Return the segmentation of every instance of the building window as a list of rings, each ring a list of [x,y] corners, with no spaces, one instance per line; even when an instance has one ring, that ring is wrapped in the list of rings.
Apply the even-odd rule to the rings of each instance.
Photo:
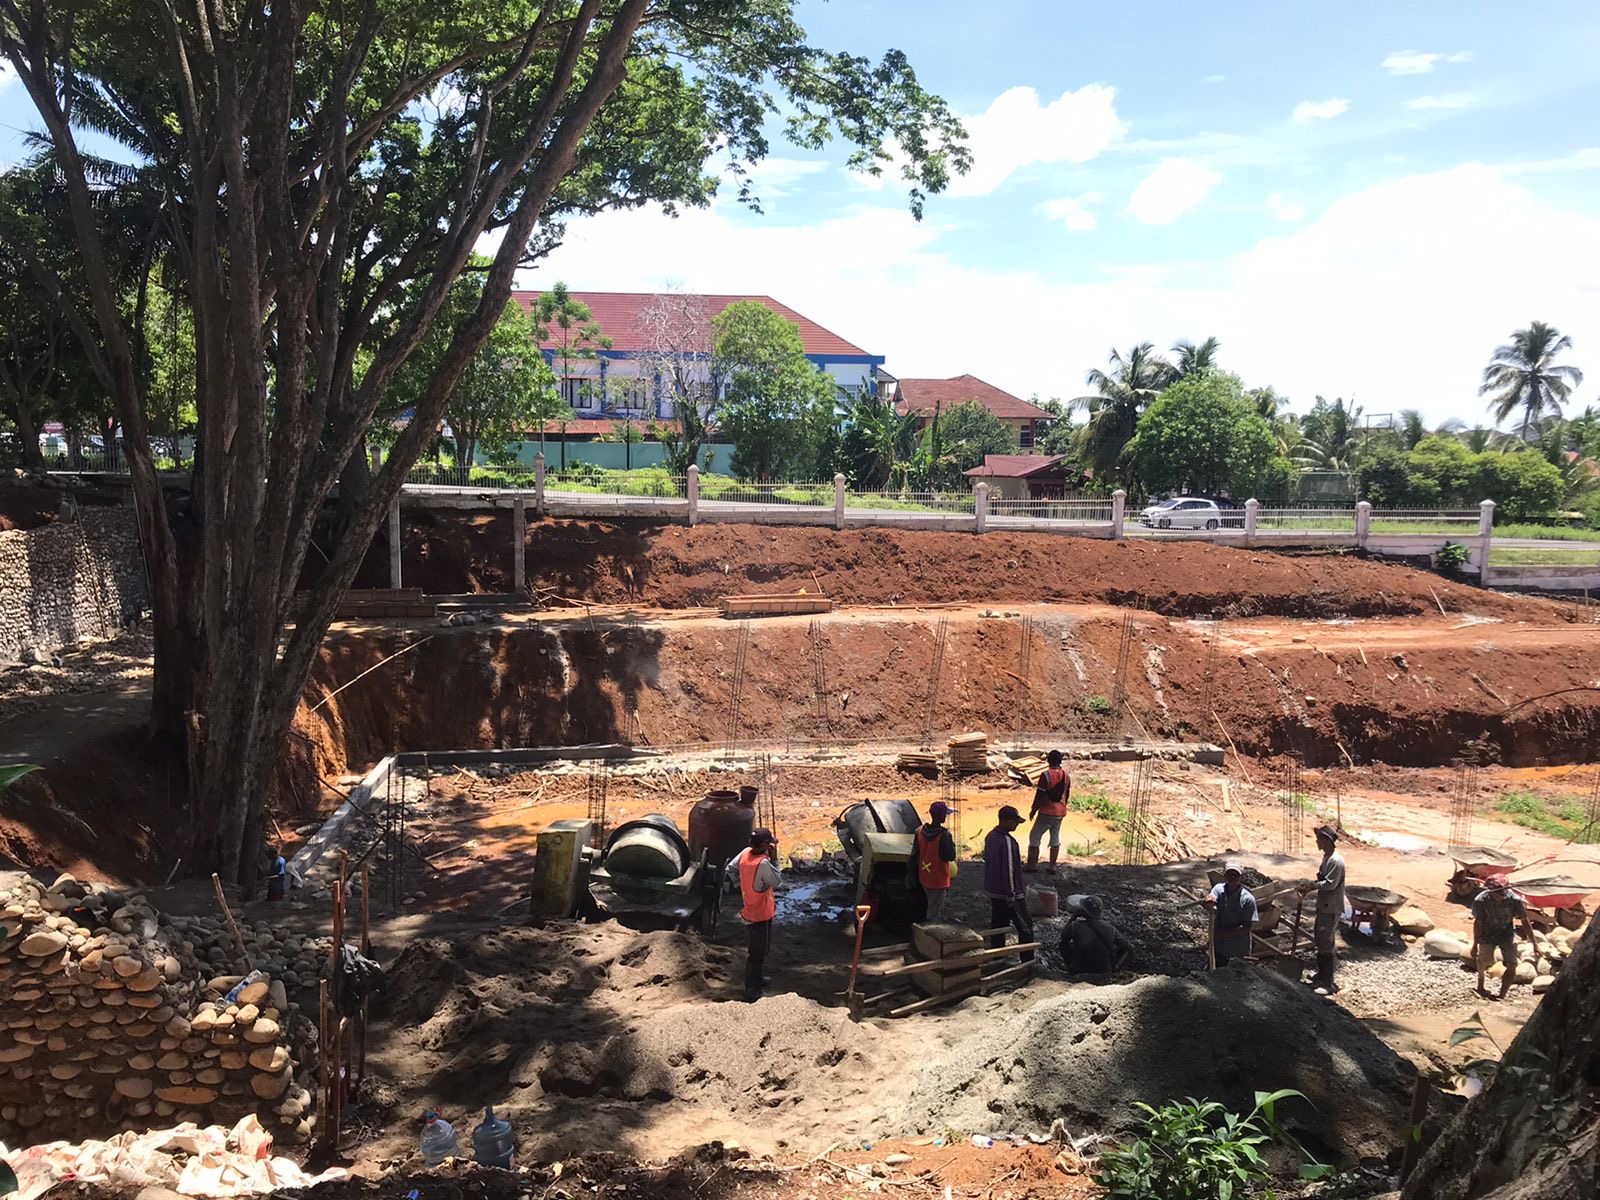
[[[578,377],[568,377],[562,381],[562,396],[566,403],[576,409],[592,411],[599,407],[599,398],[593,381]]]
[[[1019,446],[1023,449],[1030,449],[1034,443],[1034,426],[1032,421],[1025,421],[1019,425]]]

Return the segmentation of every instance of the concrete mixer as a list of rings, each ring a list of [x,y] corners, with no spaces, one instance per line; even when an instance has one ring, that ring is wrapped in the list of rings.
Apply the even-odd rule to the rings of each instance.
[[[609,916],[630,924],[670,923],[684,929],[692,925],[709,936],[715,929],[720,906],[717,871],[709,864],[705,848],[694,854],[672,817],[657,812],[619,825],[607,840],[598,865],[590,866],[587,890],[597,916]]]

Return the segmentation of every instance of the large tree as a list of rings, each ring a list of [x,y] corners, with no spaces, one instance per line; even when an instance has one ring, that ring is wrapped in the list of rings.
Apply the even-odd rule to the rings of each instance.
[[[1152,491],[1181,490],[1245,498],[1269,478],[1269,469],[1277,455],[1276,441],[1267,422],[1244,396],[1237,377],[1209,369],[1175,382],[1141,416],[1131,449],[1141,477]]]
[[[727,394],[722,407],[722,424],[735,447],[733,470],[739,477],[762,480],[810,480],[831,465],[821,462],[818,439],[831,426],[839,392],[835,382],[808,360],[797,325],[756,300],[734,301],[712,319],[716,355],[727,365]]]
[[[690,466],[697,465],[702,447],[717,430],[717,411],[728,376],[728,363],[716,350],[710,305],[705,296],[674,290],[655,297],[641,313],[642,341],[651,348],[636,359],[639,377],[658,381],[673,408],[673,422],[661,435],[666,467],[673,477],[685,476]]]
[[[1171,369],[1174,381],[1202,371],[1216,368],[1220,343],[1218,338],[1211,336],[1198,345],[1187,339],[1180,339],[1171,349],[1174,356]]]
[[[717,184],[707,162],[750,163],[767,153],[769,121],[809,149],[838,134],[853,144],[852,164],[877,172],[898,163],[915,208],[967,162],[958,121],[895,51],[877,61],[812,48],[786,0],[361,0],[331,6],[306,0],[83,0],[73,4],[0,0],[0,51],[35,106],[69,207],[81,284],[52,291],[94,357],[97,376],[122,426],[154,605],[154,732],[186,755],[191,845],[181,850],[186,868],[216,867],[249,887],[256,877],[271,774],[330,619],[411,467],[431,439],[456,387],[503,314],[514,272],[559,240],[564,216],[644,203],[705,204]],[[192,493],[169,507],[157,476],[129,298],[115,276],[120,238],[101,201],[128,187],[151,197],[194,316],[197,440]],[[403,367],[442,318],[450,333],[416,411],[347,521],[307,596],[295,595],[315,521]],[[476,305],[454,322],[442,315],[452,287],[487,234],[499,238]]]
[[[1497,348],[1484,372],[1479,394],[1489,397],[1488,407],[1498,424],[1521,412],[1518,431],[1525,441],[1535,441],[1541,421],[1547,417],[1560,416],[1563,405],[1583,379],[1583,372],[1574,366],[1555,363],[1556,358],[1572,347],[1572,339],[1545,322],[1533,321],[1528,328],[1515,331],[1510,342]]]
[[[1087,413],[1087,421],[1080,434],[1082,465],[1092,469],[1098,481],[1116,478],[1128,483],[1130,475],[1124,452],[1135,431],[1140,415],[1173,380],[1172,366],[1155,352],[1152,342],[1144,342],[1133,347],[1126,355],[1115,349],[1109,353],[1107,369],[1093,368],[1087,373],[1086,381],[1095,392],[1071,400],[1071,407]]]

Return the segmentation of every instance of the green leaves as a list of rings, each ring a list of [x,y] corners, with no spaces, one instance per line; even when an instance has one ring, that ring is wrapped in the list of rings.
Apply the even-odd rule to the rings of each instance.
[[[1189,1098],[1156,1108],[1142,1103],[1135,1105],[1145,1115],[1138,1138],[1128,1145],[1103,1151],[1097,1180],[1116,1200],[1227,1200],[1250,1192],[1270,1178],[1260,1147],[1274,1138],[1303,1153],[1293,1140],[1276,1126],[1275,1110],[1280,1101],[1305,1098],[1293,1089],[1255,1093],[1253,1110],[1246,1114],[1232,1113],[1217,1102]],[[1328,1171],[1322,1164],[1312,1163],[1302,1170]]]
[[[29,774],[43,769],[36,765],[17,765],[13,766],[0,766],[0,794],[5,791],[22,778]]]
[[[1188,376],[1166,389],[1139,419],[1132,449],[1141,479],[1152,493],[1184,490],[1202,494],[1226,494],[1243,501],[1263,482],[1277,453],[1277,443],[1270,426],[1243,394],[1238,378],[1212,369]]]

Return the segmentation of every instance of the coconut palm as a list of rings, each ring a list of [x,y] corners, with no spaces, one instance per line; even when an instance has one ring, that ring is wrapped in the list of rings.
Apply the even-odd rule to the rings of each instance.
[[[1420,411],[1416,409],[1405,409],[1400,411],[1397,429],[1405,449],[1412,450],[1428,433],[1424,419]]]
[[[1220,345],[1219,340],[1213,335],[1197,346],[1187,339],[1181,339],[1170,349],[1177,356],[1170,369],[1175,380],[1216,367],[1216,358]]]
[[[1571,348],[1571,339],[1546,322],[1534,321],[1528,328],[1514,332],[1509,343],[1496,349],[1484,372],[1479,394],[1489,397],[1488,408],[1498,424],[1520,410],[1522,414],[1517,433],[1527,441],[1535,440],[1541,418],[1560,415],[1562,406],[1575,388],[1581,385],[1584,376],[1577,367],[1555,364],[1556,357]]]
[[[1088,419],[1079,435],[1083,464],[1094,471],[1096,478],[1103,479],[1118,472],[1123,465],[1124,452],[1135,431],[1139,415],[1174,379],[1173,367],[1154,351],[1152,342],[1142,342],[1125,354],[1115,349],[1110,352],[1106,370],[1090,369],[1085,380],[1095,390],[1093,394],[1078,397],[1069,402],[1069,408],[1084,411]]]

